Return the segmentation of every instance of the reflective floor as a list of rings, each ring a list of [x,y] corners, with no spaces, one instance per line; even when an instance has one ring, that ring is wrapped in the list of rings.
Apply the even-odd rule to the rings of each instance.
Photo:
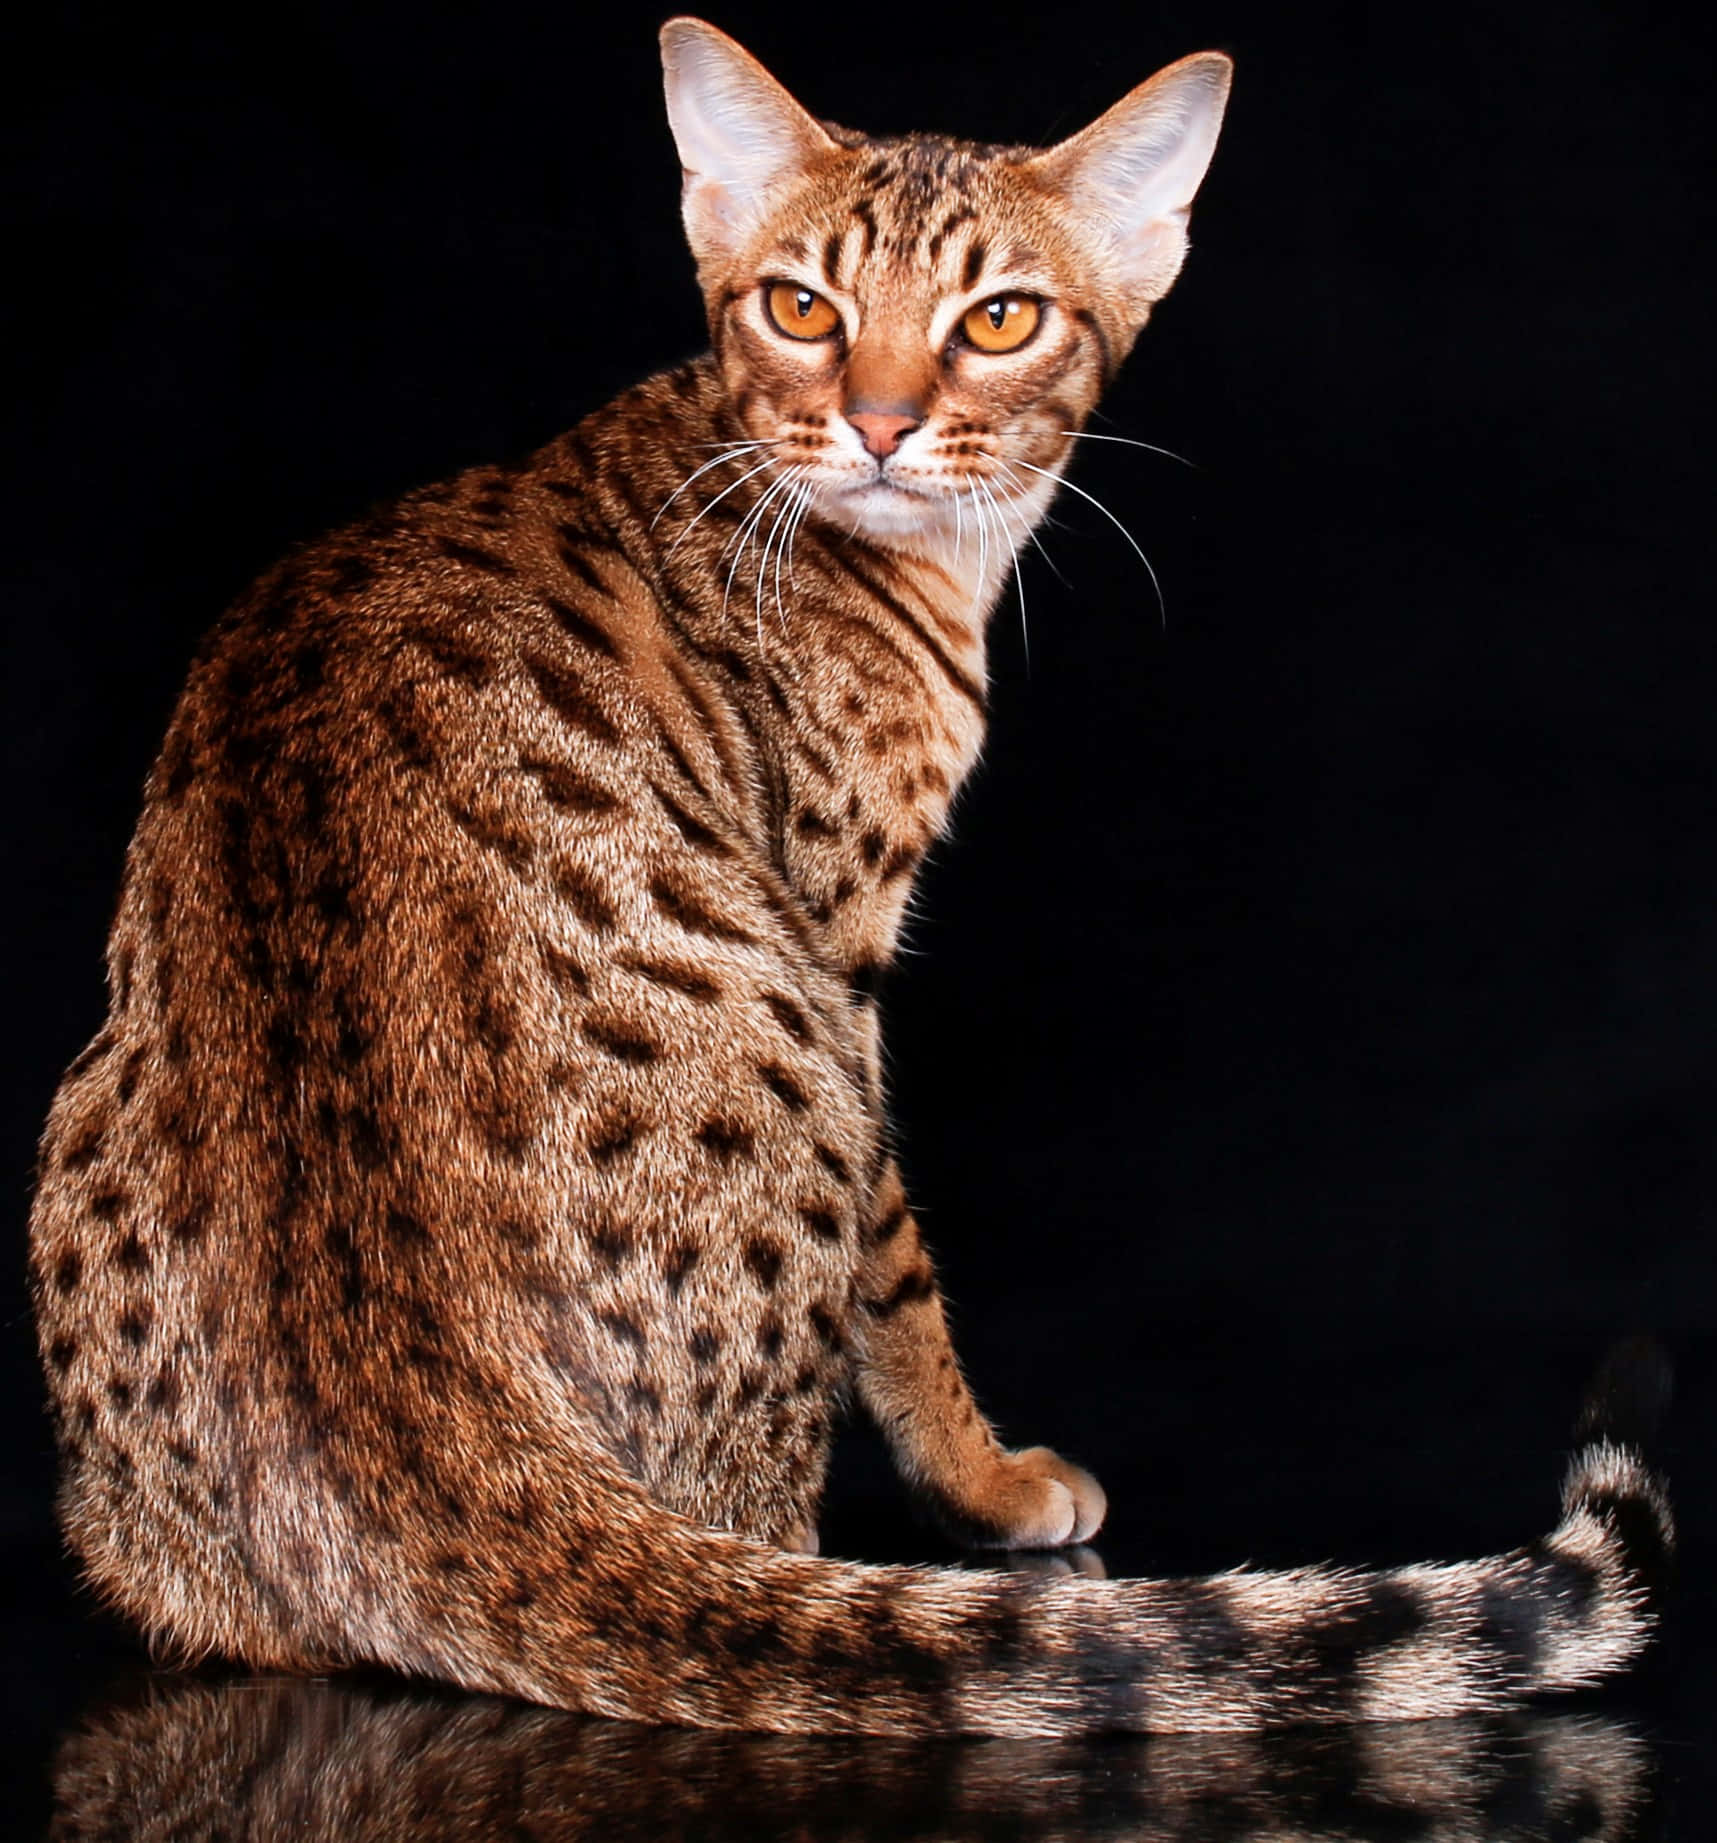
[[[1667,1456],[1686,1539],[1669,1641],[1644,1676],[1598,1699],[1534,1710],[1508,1722],[1420,1724],[1257,1737],[1108,1738],[1084,1743],[807,1739],[647,1730],[381,1679],[302,1682],[162,1672],[78,1593],[37,1508],[21,1503],[0,1526],[0,1839],[348,1839],[797,1838],[1139,1839],[1141,1843],[1345,1843],[1706,1839],[1717,1807],[1717,1596],[1711,1592],[1713,1360],[1704,1342],[1685,1351],[1679,1431]],[[1043,1426],[1042,1378],[1011,1369],[974,1337],[1001,1418],[1065,1440],[1108,1484],[1115,1509],[1095,1565],[1116,1576],[1329,1558],[1349,1562],[1471,1553],[1530,1537],[1553,1500],[1563,1408],[1585,1356],[1511,1333],[1453,1348],[1396,1337],[1356,1358],[1351,1342],[1322,1355],[1297,1337],[1232,1339],[1227,1333],[1140,1348],[1134,1390],[1124,1404],[1063,1374],[1052,1398],[1062,1425]],[[913,1520],[874,1443],[854,1435],[839,1452],[823,1536],[827,1551],[859,1559],[960,1561]]]
[[[64,1837],[382,1839],[461,1843],[466,1839],[724,1838],[1049,1839],[1394,1839],[1634,1839],[1662,1835],[1658,1753],[1637,1727],[1594,1715],[1543,1715],[1506,1724],[1421,1723],[1258,1740],[1202,1736],[1095,1743],[843,1741],[647,1730],[492,1701],[325,1683],[175,1680],[99,1713],[62,1748],[55,1775],[56,1834]]]

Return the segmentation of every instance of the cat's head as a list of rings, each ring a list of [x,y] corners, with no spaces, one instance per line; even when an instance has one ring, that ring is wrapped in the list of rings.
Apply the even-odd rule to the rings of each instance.
[[[1189,206],[1212,156],[1229,85],[1231,62],[1219,52],[1197,53],[1159,72],[1081,133],[1048,150],[974,145],[929,134],[877,139],[815,120],[742,48],[705,22],[680,17],[661,30],[668,110],[684,171],[683,213],[724,378],[741,424],[781,468],[801,468],[822,510],[879,539],[945,538],[983,493],[1036,519],[1061,469],[1077,430],[1184,261]]]

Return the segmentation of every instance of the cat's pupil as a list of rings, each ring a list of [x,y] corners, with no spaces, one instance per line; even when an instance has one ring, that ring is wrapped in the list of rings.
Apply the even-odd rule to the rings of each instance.
[[[801,289],[796,292],[794,298],[795,310],[800,320],[810,317],[816,298],[812,292],[806,289]]]
[[[1007,301],[998,299],[988,304],[986,312],[991,325],[997,332],[1001,331],[1008,316],[1010,305]]]

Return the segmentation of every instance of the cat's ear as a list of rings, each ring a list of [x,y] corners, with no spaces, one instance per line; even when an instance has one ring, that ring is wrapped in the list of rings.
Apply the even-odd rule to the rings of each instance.
[[[682,208],[688,238],[700,269],[723,266],[756,230],[788,184],[834,143],[819,125],[762,66],[730,38],[701,20],[682,17],[669,20],[660,33],[668,114],[684,172]]]
[[[1176,278],[1186,252],[1188,210],[1213,156],[1231,82],[1232,61],[1220,52],[1202,52],[1177,61],[1139,86],[1085,130],[1033,159],[1029,165],[1109,247],[1116,270],[1110,279],[1140,323]]]

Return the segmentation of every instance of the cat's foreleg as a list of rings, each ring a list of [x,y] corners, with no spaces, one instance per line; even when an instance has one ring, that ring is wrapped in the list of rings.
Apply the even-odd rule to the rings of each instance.
[[[1043,1447],[1012,1453],[1003,1446],[973,1399],[952,1347],[933,1267],[909,1207],[898,1171],[890,1164],[877,1187],[866,1238],[866,1261],[859,1286],[865,1348],[857,1380],[860,1397],[891,1448],[898,1469],[953,1536],[973,1546],[1018,1549],[1053,1548],[1086,1540],[1099,1528],[1106,1510],[1105,1494],[1094,1478]]]

